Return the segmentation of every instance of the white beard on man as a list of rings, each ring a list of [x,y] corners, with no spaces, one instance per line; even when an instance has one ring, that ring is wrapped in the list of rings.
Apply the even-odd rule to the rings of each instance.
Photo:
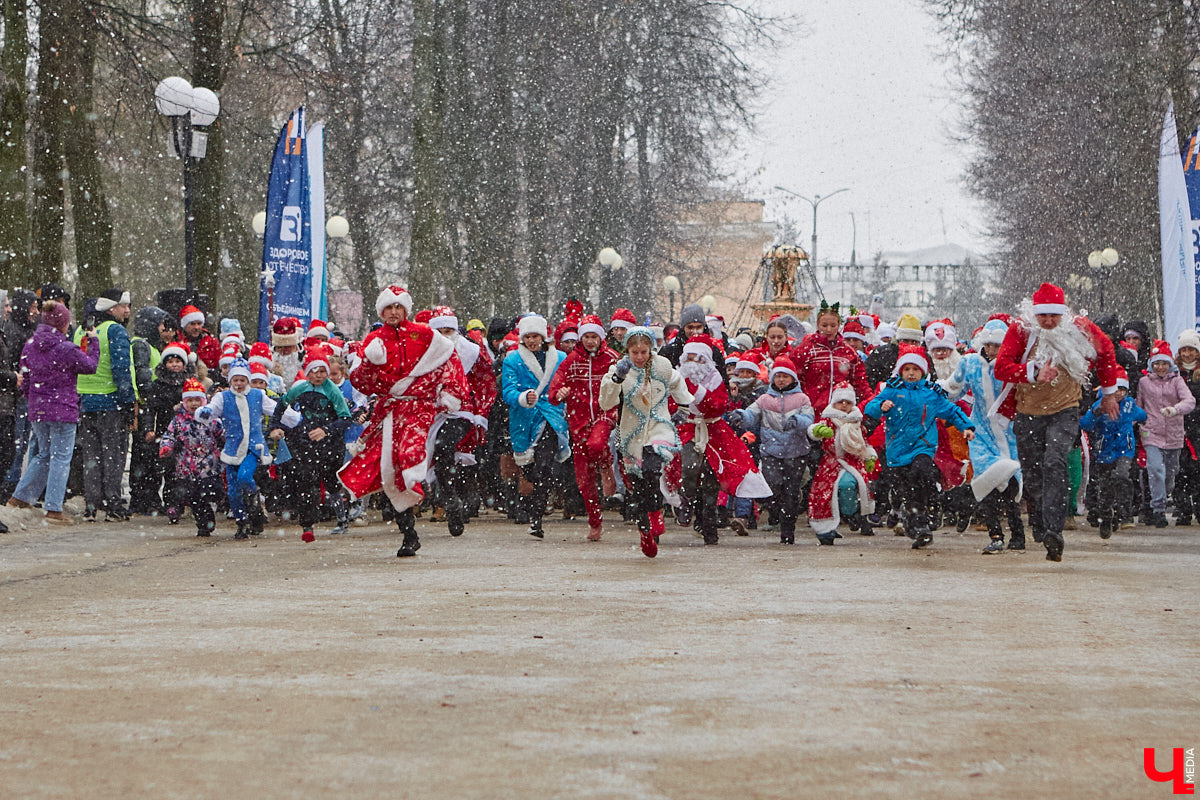
[[[931,363],[937,379],[942,380],[950,378],[954,373],[961,359],[961,355],[954,349],[936,348],[930,352],[931,358]]]
[[[286,382],[290,382],[300,370],[302,362],[301,352],[297,351],[286,355],[275,354],[272,369],[274,373],[284,378]]]
[[[1096,349],[1086,335],[1075,323],[1075,315],[1069,311],[1063,314],[1058,325],[1051,329],[1044,328],[1038,323],[1031,299],[1027,298],[1020,305],[1020,318],[1031,335],[1037,335],[1036,350],[1033,357],[1036,361],[1053,366],[1065,372],[1080,385],[1086,382],[1089,374],[1089,363],[1096,355]]]

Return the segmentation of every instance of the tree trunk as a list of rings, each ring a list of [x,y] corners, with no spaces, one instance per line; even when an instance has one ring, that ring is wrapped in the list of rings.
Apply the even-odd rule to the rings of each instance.
[[[254,269],[254,281],[244,280],[223,281],[220,272],[222,266],[221,211],[224,194],[224,152],[221,121],[219,117],[207,130],[208,138],[205,158],[193,162],[193,190],[192,205],[195,279],[196,289],[216,302],[219,283],[240,288],[256,283],[258,270]],[[225,4],[219,0],[192,0],[193,50],[192,84],[219,93],[223,87],[225,67],[225,49],[223,43],[223,30],[225,19]]]
[[[446,106],[444,37],[440,22],[444,18],[439,0],[415,0],[413,7],[414,40],[413,47],[413,133],[414,215],[411,236],[408,279],[409,289],[418,305],[433,305],[439,298],[439,283],[452,267],[446,223],[446,152],[444,136],[444,121]]]
[[[29,221],[26,204],[27,196],[26,112],[25,105],[27,96],[26,75],[29,49],[27,35],[26,0],[4,0],[4,43],[0,63],[0,286],[8,287],[33,285],[28,269]]]
[[[62,282],[64,214],[64,142],[67,108],[66,88],[67,32],[73,24],[68,15],[69,0],[43,0],[39,23],[39,63],[36,87],[38,101],[33,132],[33,177],[32,181],[33,205],[29,284],[32,289],[44,282]]]
[[[68,166],[79,293],[85,297],[93,297],[115,284],[112,266],[112,220],[104,189],[99,150],[96,139],[94,106],[93,101],[97,26],[86,21],[90,15],[85,6],[80,2],[74,6],[80,16],[73,16],[68,54],[70,61],[68,88],[70,103],[65,120],[64,155]]]

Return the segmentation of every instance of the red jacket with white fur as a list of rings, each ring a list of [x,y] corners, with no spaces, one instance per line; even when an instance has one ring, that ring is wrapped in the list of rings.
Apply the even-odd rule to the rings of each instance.
[[[994,373],[996,378],[1009,384],[1034,383],[1039,365],[1035,362],[1028,362],[1029,332],[1024,322],[1018,321],[1010,325],[995,359]],[[1085,335],[1097,353],[1088,363],[1095,370],[1103,393],[1107,395],[1116,391],[1117,365],[1113,343],[1091,320],[1083,316],[1075,316],[1074,323]],[[1016,393],[1006,386],[1006,395],[999,409],[1001,415],[1010,419],[1016,414]]]

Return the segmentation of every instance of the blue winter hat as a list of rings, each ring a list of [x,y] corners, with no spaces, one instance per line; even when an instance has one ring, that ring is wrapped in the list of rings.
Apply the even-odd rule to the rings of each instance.
[[[629,343],[632,338],[640,336],[645,338],[649,341],[651,353],[657,352],[656,337],[653,331],[649,328],[645,326],[636,326],[628,329],[623,338],[622,342],[622,346],[627,348]]]
[[[233,318],[226,318],[220,321],[220,336],[222,340],[226,338],[231,334],[242,335],[242,330],[239,319]]]
[[[234,376],[241,375],[248,380],[250,379],[250,368],[249,364],[245,359],[237,358],[230,365],[227,378],[231,381]]]
[[[972,347],[977,351],[981,350],[984,345],[991,344],[1002,344],[1007,332],[1008,326],[1001,320],[996,319],[988,321],[976,335],[972,342]]]

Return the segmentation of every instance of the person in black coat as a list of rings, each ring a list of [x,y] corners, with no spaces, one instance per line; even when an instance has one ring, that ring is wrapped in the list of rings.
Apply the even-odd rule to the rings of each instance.
[[[15,375],[19,372],[19,359],[24,346],[36,331],[40,314],[40,303],[37,295],[28,289],[16,288],[10,295],[10,315],[0,326],[0,334],[6,353],[0,360],[0,369]],[[8,413],[13,425],[4,438],[13,445],[6,461],[0,458],[4,467],[3,480],[0,484],[0,503],[6,502],[17,485],[22,473],[31,430],[27,416],[27,401],[21,392],[12,389],[12,406]]]

